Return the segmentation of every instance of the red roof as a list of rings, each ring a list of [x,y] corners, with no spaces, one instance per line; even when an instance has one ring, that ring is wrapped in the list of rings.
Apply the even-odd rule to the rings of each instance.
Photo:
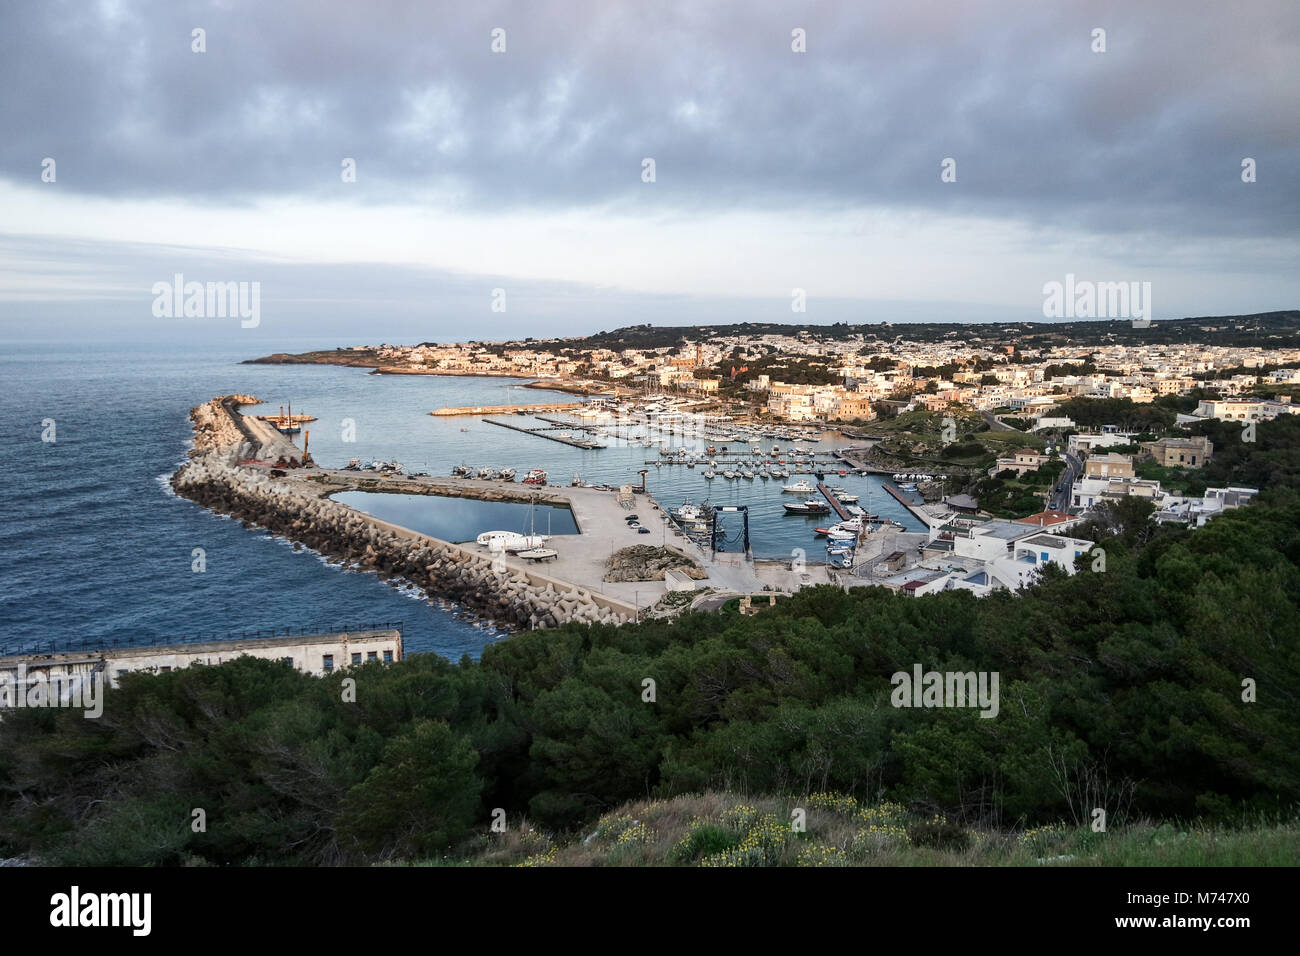
[[[1050,525],[1066,521],[1071,520],[1072,516],[1064,512],[1053,510],[1049,510],[1017,519],[1018,522],[1040,526]]]

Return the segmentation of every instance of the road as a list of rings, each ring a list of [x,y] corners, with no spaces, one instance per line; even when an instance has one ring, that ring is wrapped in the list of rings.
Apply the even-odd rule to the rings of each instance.
[[[1066,465],[1060,480],[1051,493],[1049,507],[1055,510],[1068,511],[1071,503],[1071,487],[1083,471],[1082,460],[1067,451],[1064,456]]]
[[[992,413],[986,410],[981,410],[980,414],[984,421],[989,424],[990,430],[997,431],[1019,431],[1019,430],[998,421]]]

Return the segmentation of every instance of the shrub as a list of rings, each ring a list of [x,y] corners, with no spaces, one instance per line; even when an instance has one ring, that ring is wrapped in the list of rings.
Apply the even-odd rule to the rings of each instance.
[[[912,824],[907,830],[908,838],[914,846],[943,850],[965,851],[971,844],[971,835],[964,828],[941,817],[936,816],[930,820]]]

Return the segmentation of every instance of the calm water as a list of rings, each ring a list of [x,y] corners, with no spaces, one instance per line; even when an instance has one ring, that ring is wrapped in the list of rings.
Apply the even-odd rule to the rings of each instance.
[[[489,502],[463,498],[356,491],[335,494],[334,499],[357,510],[445,541],[458,542],[472,541],[482,532],[488,530],[515,531],[524,534],[575,534],[577,529],[573,514],[566,508],[539,505],[534,509],[527,504],[506,502]]]
[[[687,501],[750,505],[753,547],[758,557],[785,558],[797,546],[819,555],[811,530],[818,522],[783,515],[781,481],[705,481],[701,469],[654,465],[658,452],[629,443],[646,430],[627,430],[606,449],[585,451],[486,424],[475,418],[435,418],[427,413],[442,406],[574,400],[558,393],[523,388],[513,380],[430,376],[381,376],[339,367],[240,365],[240,360],[275,350],[303,351],[319,344],[259,342],[196,346],[155,345],[5,344],[0,352],[0,501],[0,650],[17,648],[37,638],[135,639],[309,625],[344,626],[402,620],[408,650],[475,656],[500,634],[394,588],[371,575],[350,572],[173,496],[165,483],[190,445],[188,409],[218,394],[246,391],[264,399],[267,413],[286,403],[319,419],[308,426],[311,453],[323,465],[343,466],[352,458],[395,458],[411,469],[446,475],[455,464],[548,470],[554,484],[567,484],[575,474],[594,482],[631,483],[648,467],[647,488],[667,507]],[[861,504],[913,527],[916,522],[869,478],[833,476],[832,482],[863,495]],[[466,511],[455,535],[472,539],[477,519]],[[673,447],[704,448],[707,441],[671,436]],[[55,443],[41,441],[45,419],[55,420]],[[206,571],[192,571],[195,548],[205,551]],[[494,527],[505,519],[483,516]],[[541,424],[520,416],[511,422]]]

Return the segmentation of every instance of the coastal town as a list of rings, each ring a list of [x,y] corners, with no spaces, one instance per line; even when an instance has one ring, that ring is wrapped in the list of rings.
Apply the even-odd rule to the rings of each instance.
[[[927,326],[916,336],[908,328],[657,329],[646,326],[576,339],[368,346],[254,360],[263,363],[307,362],[368,367],[378,374],[504,376],[581,397],[556,409],[536,430],[485,417],[487,422],[594,450],[628,442],[659,447],[652,467],[697,466],[709,483],[797,478],[778,487],[808,499],[784,506],[787,514],[829,515],[816,534],[826,540],[826,562],[755,562],[754,589],[790,592],[811,584],[878,585],[913,596],[960,588],[980,595],[1029,586],[1050,566],[1068,575],[1084,567],[1105,568],[1091,534],[1074,528],[1140,521],[1200,528],[1217,515],[1251,503],[1266,482],[1241,479],[1240,450],[1256,447],[1258,430],[1300,412],[1300,349],[1292,316],[1263,339],[1248,317],[1226,320],[1190,341],[1109,341],[1102,323],[1085,328],[1080,342],[1023,345],[980,326]],[[695,556],[706,566],[737,559],[720,553],[710,506],[664,507],[677,535],[696,545]],[[914,519],[906,525],[857,505],[858,495],[821,482],[825,476],[868,475]],[[766,447],[765,439],[817,442],[819,434],[847,442],[825,450]],[[504,408],[435,409],[438,416],[509,411]],[[536,405],[520,405],[514,414],[533,414]]]

